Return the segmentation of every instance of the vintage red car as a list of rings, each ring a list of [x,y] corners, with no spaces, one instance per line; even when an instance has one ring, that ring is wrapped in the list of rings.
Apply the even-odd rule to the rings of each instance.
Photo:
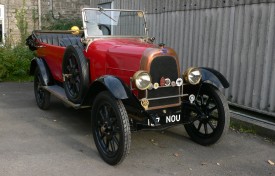
[[[57,97],[70,106],[76,109],[83,108],[91,108],[91,121],[94,141],[101,157],[110,165],[116,165],[123,161],[129,152],[131,140],[131,131],[150,129],[161,130],[176,125],[184,125],[188,134],[193,141],[203,145],[210,145],[216,143],[227,131],[230,119],[227,101],[218,88],[229,88],[229,83],[221,73],[211,68],[193,67],[189,68],[182,74],[180,70],[178,56],[174,50],[162,44],[154,44],[154,38],[149,37],[144,12],[137,10],[114,10],[98,8],[84,8],[82,12],[83,22],[83,31],[75,27],[68,31],[48,31],[38,30],[33,32],[26,42],[31,50],[36,50],[36,56],[31,63],[30,72],[34,77],[34,91],[38,107],[42,109],[48,109],[50,104],[50,95]]]

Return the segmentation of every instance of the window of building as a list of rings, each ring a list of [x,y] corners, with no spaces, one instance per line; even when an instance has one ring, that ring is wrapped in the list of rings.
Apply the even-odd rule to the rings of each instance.
[[[0,44],[4,42],[4,5],[0,5]]]
[[[112,9],[112,2],[110,2],[106,3],[98,4],[98,6],[106,9]]]

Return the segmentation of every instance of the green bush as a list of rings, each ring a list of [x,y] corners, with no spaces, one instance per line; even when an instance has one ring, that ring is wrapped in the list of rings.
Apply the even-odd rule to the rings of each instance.
[[[66,20],[64,19],[60,19],[62,20],[56,20],[50,23],[49,26],[45,27],[44,28],[44,29],[51,30],[70,30],[72,26],[78,26],[80,28],[83,26],[82,21],[81,19],[76,19],[70,20],[66,19]]]
[[[34,57],[34,55],[26,46],[18,45],[19,46],[11,47],[0,47],[0,81],[15,81],[26,80],[30,79],[29,74],[30,63],[32,58]]]

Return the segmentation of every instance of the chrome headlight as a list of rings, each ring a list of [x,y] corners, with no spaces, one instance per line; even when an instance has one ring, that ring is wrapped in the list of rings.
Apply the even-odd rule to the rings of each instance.
[[[190,68],[189,68],[185,71],[184,76],[184,78],[186,82],[191,84],[194,85],[198,84],[200,81],[202,77],[200,70],[197,68],[192,67]]]
[[[146,90],[151,84],[151,80],[152,82],[151,76],[145,71],[141,71],[143,70],[136,72],[133,77],[133,80],[137,88],[141,90]]]

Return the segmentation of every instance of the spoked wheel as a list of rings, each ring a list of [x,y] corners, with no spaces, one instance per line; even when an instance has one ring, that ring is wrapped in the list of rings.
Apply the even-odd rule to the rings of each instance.
[[[190,109],[188,114],[192,123],[188,124],[185,124],[185,128],[188,134],[193,141],[202,145],[210,145],[218,142],[221,137],[226,133],[229,127],[230,116],[229,111],[228,103],[223,95],[219,90],[214,87],[210,85],[204,85],[201,89],[201,91],[196,98],[194,107]]]
[[[37,104],[39,108],[45,110],[49,108],[50,104],[50,93],[41,87],[43,86],[42,81],[42,77],[39,69],[37,67],[34,74],[34,90],[36,101]]]
[[[83,97],[87,90],[89,82],[88,67],[88,65],[86,59],[83,54],[83,53],[79,47],[75,46],[68,46],[66,49],[63,60],[63,65],[62,65],[64,81],[64,88],[68,99],[74,103],[80,103]]]
[[[92,127],[93,135],[95,143],[100,155],[104,161],[111,165],[116,165],[123,161],[129,152],[130,151],[131,135],[128,117],[127,113],[123,104],[120,100],[116,100],[110,93],[105,91],[101,93],[96,97],[92,110]]]

